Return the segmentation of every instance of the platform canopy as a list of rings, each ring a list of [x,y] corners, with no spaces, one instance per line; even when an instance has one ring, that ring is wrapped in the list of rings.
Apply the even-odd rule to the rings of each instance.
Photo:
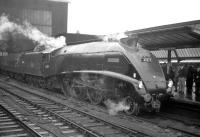
[[[127,35],[131,37],[137,38],[138,42],[142,45],[142,47],[152,51],[152,53],[156,55],[157,58],[162,59],[167,59],[169,49],[171,52],[171,58],[183,60],[188,59],[200,59],[200,20],[196,20],[196,21],[185,22],[181,23],[167,25],[149,28],[137,30],[129,31],[126,32],[126,36]]]

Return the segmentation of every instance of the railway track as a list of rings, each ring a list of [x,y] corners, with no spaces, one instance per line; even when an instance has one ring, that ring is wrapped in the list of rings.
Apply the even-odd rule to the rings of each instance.
[[[33,126],[31,129],[31,124],[33,123],[28,123],[25,121],[20,120],[21,115],[18,113],[13,109],[8,106],[2,101],[0,101],[0,134],[1,137],[42,137],[41,132],[40,133],[35,131]],[[50,134],[49,137],[51,137]]]
[[[160,136],[175,137],[190,137],[199,136],[200,134],[195,132],[197,130],[194,130],[191,128],[190,127],[185,129],[184,127],[182,130],[182,127],[176,125],[176,123],[174,124],[168,124],[166,125],[167,122],[166,121],[170,120],[170,119],[166,117],[162,117],[162,118],[158,115],[154,115],[154,116],[149,118],[143,117],[128,116],[122,113],[120,113],[120,114],[115,117],[117,117],[122,120],[127,120],[133,123],[137,122],[136,123],[136,126],[138,122],[142,123],[146,126],[149,127],[145,123],[148,122],[153,124],[151,127],[154,125],[157,125],[162,128],[167,132],[167,136],[165,132],[163,135],[161,131],[161,134],[159,128],[157,133],[155,135],[155,132],[149,133],[148,131],[150,131],[155,128],[150,128],[150,130],[147,130],[146,129],[147,132],[142,132],[146,130],[144,127],[144,130],[139,130],[139,131],[143,131],[140,133],[145,133],[144,136],[157,136],[162,137]],[[86,102],[78,101],[78,104],[82,106],[87,105],[93,110],[93,108],[98,109],[95,107],[91,107],[91,104],[90,104]],[[7,84],[11,86],[21,90],[25,90],[26,88],[22,88],[15,84],[8,82],[4,83]],[[53,96],[56,96],[56,98],[61,98],[61,100],[67,100],[66,99],[66,98],[64,99],[63,96],[58,95],[53,92],[52,91]],[[105,110],[105,107],[99,106],[98,107],[100,110],[101,111]],[[123,124],[122,124],[123,126],[128,127],[128,131],[133,128],[131,128]],[[45,92],[44,94],[50,94],[46,91],[42,91],[40,92]],[[137,133],[138,129],[137,127],[135,132]],[[76,104],[77,104],[77,101],[74,102],[72,99],[72,101]],[[32,92],[35,97],[35,92]],[[50,100],[48,98],[47,99],[45,95],[46,100]],[[86,110],[86,112],[87,112],[89,113],[90,112]],[[45,96],[44,95],[40,95],[44,97]],[[94,114],[95,116],[93,117],[96,117],[96,114]],[[62,106],[62,102],[60,105]],[[138,125],[138,127],[142,127],[140,126]],[[77,105],[75,105],[75,106],[79,106]],[[85,111],[85,110],[86,109],[82,110]],[[129,135],[130,134],[126,135],[129,136]],[[27,92],[26,90],[25,92]],[[27,91],[29,92],[31,91]],[[39,95],[38,97],[40,97]],[[120,123],[119,125],[121,125]],[[126,133],[128,133],[127,131]],[[142,134],[141,136],[143,136]],[[9,83],[11,84],[8,84]],[[27,89],[28,90],[30,89]],[[57,103],[57,100],[56,101]],[[71,102],[71,99],[70,101]],[[82,114],[82,111],[81,112]],[[136,120],[137,119],[139,120]]]
[[[96,136],[109,137],[145,137],[149,136],[149,135],[142,133],[133,130],[122,126],[116,125],[112,123],[98,118],[93,115],[68,107],[64,105],[43,97],[33,94],[31,94],[26,91],[21,91],[21,93],[17,92],[12,92],[12,90],[8,88],[2,87],[1,88],[0,92],[5,92],[8,96],[12,96],[12,98],[15,98],[16,102],[33,113],[33,114],[37,115],[43,119],[48,120],[50,121],[60,129],[62,129],[61,133],[66,134],[68,134],[82,137],[83,136],[91,136],[98,137]],[[22,96],[23,93],[23,98]]]

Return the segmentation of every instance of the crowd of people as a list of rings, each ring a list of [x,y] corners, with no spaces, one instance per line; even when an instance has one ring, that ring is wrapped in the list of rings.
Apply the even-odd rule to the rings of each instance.
[[[195,65],[189,64],[167,64],[165,63],[161,65],[167,81],[171,79],[173,82],[174,87],[174,91],[179,93],[180,94],[184,94],[185,89],[186,87],[186,92],[187,96],[191,96],[193,91],[195,92],[196,96],[200,96],[200,66],[196,64]]]

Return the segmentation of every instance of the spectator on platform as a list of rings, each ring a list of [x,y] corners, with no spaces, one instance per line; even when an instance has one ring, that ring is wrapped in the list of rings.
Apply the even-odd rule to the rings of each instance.
[[[197,69],[195,73],[194,79],[195,85],[195,92],[196,96],[199,96],[200,94],[200,67],[197,67]]]
[[[163,63],[162,67],[164,75],[167,81],[168,81],[167,68],[167,64],[165,63]]]
[[[184,93],[185,84],[185,80],[186,74],[185,76],[186,72],[186,67],[185,66],[181,66],[179,71],[178,72],[178,77],[179,89],[179,93],[182,94]]]
[[[175,67],[171,66],[169,68],[168,81],[170,78],[173,82],[174,83],[175,83],[174,79],[175,81],[175,75],[174,68]]]
[[[179,74],[180,66],[178,65],[174,67],[174,82],[175,92],[177,92],[178,84],[178,79],[179,75],[178,77]]]
[[[192,90],[194,79],[195,70],[194,70],[193,66],[189,66],[187,72],[186,80],[187,94],[190,95],[192,94]]]

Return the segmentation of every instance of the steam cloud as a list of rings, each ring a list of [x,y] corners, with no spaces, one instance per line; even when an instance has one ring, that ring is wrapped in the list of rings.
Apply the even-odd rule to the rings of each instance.
[[[21,25],[18,24],[14,22],[11,22],[6,15],[3,14],[0,18],[0,41],[2,41],[2,40],[6,42],[10,40],[12,38],[16,38],[17,40],[17,36],[22,35],[29,40],[33,41],[33,42],[38,45],[34,48],[34,51],[49,50],[53,50],[64,46],[65,45],[66,45],[65,41],[65,37],[62,36],[57,38],[50,37],[45,34],[44,34],[38,30],[38,29],[27,22],[25,22]]]
[[[108,101],[107,99],[104,103],[108,109],[109,114],[111,115],[115,115],[120,111],[128,110],[130,107],[126,105],[124,101],[119,101],[121,102],[115,103],[115,102],[108,99]]]

